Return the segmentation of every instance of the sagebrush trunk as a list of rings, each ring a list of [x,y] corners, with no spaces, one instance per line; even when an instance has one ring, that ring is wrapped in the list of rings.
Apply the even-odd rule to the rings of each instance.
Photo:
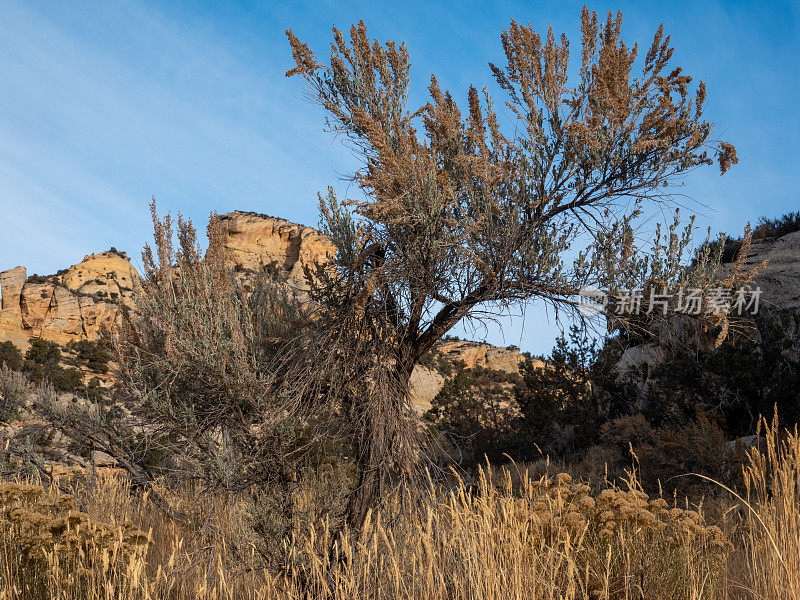
[[[356,455],[358,470],[358,480],[355,488],[350,494],[346,511],[346,521],[351,528],[361,528],[369,510],[375,507],[393,490],[414,472],[419,456],[418,423],[416,417],[409,408],[410,379],[413,366],[404,361],[395,361],[395,369],[384,369],[387,376],[378,378],[367,398],[357,403],[359,420],[365,425],[363,433],[357,440]]]

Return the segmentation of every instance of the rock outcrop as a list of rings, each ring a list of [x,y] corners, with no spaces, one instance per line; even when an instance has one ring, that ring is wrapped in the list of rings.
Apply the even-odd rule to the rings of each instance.
[[[273,266],[281,277],[291,286],[298,290],[307,290],[308,286],[305,274],[306,269],[313,269],[315,264],[325,264],[333,259],[336,249],[331,240],[313,228],[301,225],[277,218],[250,212],[236,211],[221,216],[220,220],[225,228],[226,234],[224,244],[233,268],[239,271],[258,270],[264,267]]]
[[[524,359],[517,347],[497,347],[486,343],[462,340],[443,340],[436,344],[433,355],[453,365],[460,362],[468,369],[482,368],[501,371],[512,374],[517,374]],[[445,376],[435,368],[417,364],[412,375],[410,383],[411,387],[412,405],[417,412],[423,413],[431,407],[431,402],[441,390],[446,380]]]
[[[451,362],[462,361],[467,368],[484,368],[503,371],[510,373],[518,373],[520,363],[524,360],[517,347],[498,347],[485,343],[461,340],[445,340],[437,344],[436,349],[441,355]]]
[[[767,261],[766,265],[753,280],[751,287],[760,289],[758,313],[748,319],[752,327],[747,331],[750,339],[761,340],[761,329],[768,324],[782,329],[789,343],[786,354],[800,361],[800,230],[775,239],[761,239],[753,242],[744,264],[745,268],[754,268]],[[646,391],[648,375],[652,367],[663,362],[668,353],[660,344],[653,342],[630,347],[625,350],[617,366],[619,372],[636,378],[640,391]],[[711,332],[701,335],[692,328],[688,334],[680,329],[686,322],[678,317],[669,322],[670,335],[693,347],[711,350],[714,346],[715,334]],[[722,265],[721,277],[726,275],[731,266]]]
[[[83,339],[96,340],[103,330],[114,328],[120,313],[120,304],[132,305],[133,287],[138,275],[125,254],[113,250],[89,255],[79,263],[52,276],[27,278],[26,268],[20,266],[0,273],[0,292],[2,299],[0,314],[0,341],[8,340],[24,348],[32,337],[39,337],[62,344]]]
[[[20,266],[0,273],[0,341],[10,341],[18,346],[25,346],[29,337],[24,331],[22,325],[21,300],[22,290],[26,282],[27,277],[25,268]]]
[[[760,240],[753,242],[745,263],[746,267],[751,268],[761,264],[764,260],[768,261],[766,266],[755,279],[755,285],[761,289],[760,308],[768,311],[773,310],[800,312],[800,230],[786,235],[774,240]]]

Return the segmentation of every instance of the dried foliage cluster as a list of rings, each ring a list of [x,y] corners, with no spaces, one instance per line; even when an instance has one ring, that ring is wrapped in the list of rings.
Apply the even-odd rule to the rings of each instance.
[[[150,540],[148,535],[128,522],[119,526],[114,526],[93,520],[85,512],[81,512],[73,496],[60,494],[55,488],[46,489],[38,485],[5,482],[0,485],[0,533],[3,537],[6,562],[4,575],[21,584],[15,592],[22,597],[45,597],[52,585],[63,575],[67,585],[78,589],[95,587],[98,581],[111,582],[121,577],[127,567],[141,562]]]
[[[292,522],[292,490],[304,457],[315,447],[289,398],[281,394],[276,360],[280,347],[308,322],[296,300],[266,270],[253,276],[245,286],[226,265],[219,219],[213,214],[208,227],[209,248],[203,255],[199,249],[196,230],[190,221],[159,218],[152,203],[155,247],[146,246],[143,255],[144,272],[135,296],[136,312],[127,315],[115,339],[117,368],[113,396],[101,402],[64,403],[51,393],[37,399],[37,410],[47,423],[39,429],[58,433],[49,455],[68,452],[83,457],[92,469],[97,451],[112,458],[127,472],[135,486],[150,488],[153,501],[166,505],[154,483],[165,476],[173,485],[193,485],[196,493],[215,491],[246,496],[269,518],[259,519],[255,512],[248,524],[252,531],[264,538],[263,552],[279,552],[280,540]]]
[[[181,461],[190,461],[194,471],[231,490],[274,478],[288,480],[290,467],[282,462],[294,435],[283,402],[275,394],[272,364],[278,344],[302,323],[299,305],[265,272],[257,275],[248,290],[238,283],[225,262],[220,221],[213,214],[208,226],[209,248],[202,257],[193,225],[179,217],[176,232],[179,248],[173,249],[173,225],[169,215],[159,221],[154,202],[151,206],[155,233],[155,252],[147,245],[143,253],[144,273],[136,295],[137,313],[120,337],[119,392],[130,401],[132,414],[145,416],[141,433],[145,446],[149,440]]]

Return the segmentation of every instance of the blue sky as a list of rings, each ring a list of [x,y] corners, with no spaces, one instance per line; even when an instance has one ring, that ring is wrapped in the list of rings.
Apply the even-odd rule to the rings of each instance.
[[[566,32],[577,49],[579,2],[333,2],[262,3],[230,2],[9,2],[0,2],[0,271],[23,263],[30,273],[49,273],[80,260],[85,254],[115,246],[136,257],[150,233],[146,203],[154,194],[162,210],[180,211],[203,226],[210,211],[253,210],[312,225],[317,224],[316,192],[334,184],[343,196],[349,191],[342,179],[356,164],[350,153],[323,131],[320,109],[304,100],[300,81],[283,77],[292,62],[283,31],[289,26],[324,57],[333,23],[343,29],[362,17],[374,37],[407,41],[412,59],[412,101],[422,102],[431,72],[463,102],[467,85],[489,83],[488,61],[500,62],[499,34],[510,18]],[[800,131],[800,4],[793,2],[595,2],[588,5],[599,12],[623,9],[625,39],[647,46],[661,21],[676,47],[675,63],[707,83],[709,95],[706,117],[718,124],[717,134],[736,144],[741,163],[724,178],[712,167],[693,175],[685,187],[702,226],[739,233],[746,221],[800,209],[797,191],[800,177],[797,143]],[[504,318],[502,331],[493,325],[469,335],[538,352],[549,351],[556,327],[534,306],[521,318]]]

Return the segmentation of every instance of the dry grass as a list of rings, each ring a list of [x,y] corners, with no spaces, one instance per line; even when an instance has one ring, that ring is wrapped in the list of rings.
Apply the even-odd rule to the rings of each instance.
[[[763,425],[765,441],[763,451],[755,450],[750,453],[750,462],[745,471],[746,496],[742,500],[747,514],[742,547],[744,570],[743,586],[753,597],[786,600],[798,600],[800,596],[800,438],[796,427],[793,432],[780,432],[775,418],[772,426]]]
[[[625,488],[609,488],[597,493],[565,474],[534,480],[524,475],[512,485],[511,473],[483,471],[476,495],[443,493],[434,489],[402,499],[407,509],[393,519],[391,506],[371,514],[361,531],[346,531],[337,538],[325,519],[305,520],[282,545],[279,563],[262,554],[263,544],[247,532],[248,511],[242,501],[161,490],[174,509],[185,513],[181,521],[170,519],[143,494],[133,493],[122,478],[111,476],[75,486],[77,499],[86,505],[81,513],[72,499],[33,485],[4,484],[1,496],[0,598],[262,598],[301,599],[409,598],[432,599],[591,598],[605,599],[672,598],[734,598],[797,599],[800,588],[800,523],[798,479],[800,472],[800,436],[770,427],[765,430],[766,450],[752,451],[745,475],[747,487],[740,500],[732,497],[727,507],[692,510],[642,493],[633,476]],[[53,538],[51,523],[59,519],[76,523],[72,533],[83,537],[71,546]],[[316,502],[307,490],[303,505]],[[150,542],[145,548],[142,532],[147,532]]]
[[[145,564],[143,560],[149,540],[149,536],[137,528],[128,520],[118,524],[107,524],[91,518],[87,513],[80,511],[76,500],[71,496],[58,493],[55,488],[46,489],[38,485],[10,482],[0,484],[0,534],[3,540],[0,562],[0,596],[14,598],[82,598],[101,588],[115,597],[122,597],[139,587]]]

